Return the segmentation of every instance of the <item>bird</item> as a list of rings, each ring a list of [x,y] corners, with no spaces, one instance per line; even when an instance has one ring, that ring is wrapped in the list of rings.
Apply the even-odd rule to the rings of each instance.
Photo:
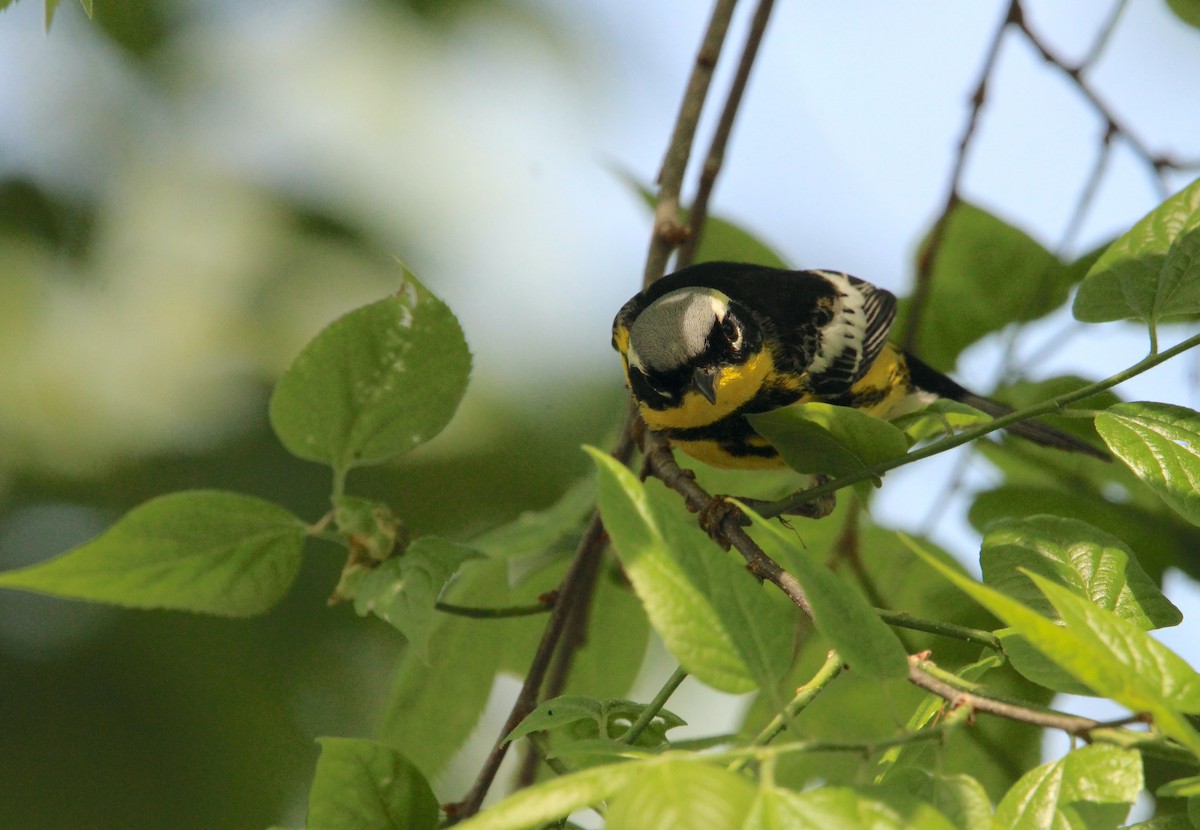
[[[802,403],[819,402],[850,407],[887,421],[918,410],[940,398],[961,402],[996,418],[1014,410],[971,391],[888,340],[897,309],[897,298],[890,292],[854,276],[835,270],[790,270],[737,262],[709,262],[686,267],[658,280],[626,302],[613,320],[612,345],[622,358],[627,384],[646,427],[665,436],[674,447],[711,466],[736,469],[773,469],[787,466],[777,450],[755,430],[746,416]],[[1008,426],[1007,431],[1038,444],[1109,460],[1109,456],[1081,439],[1034,421],[1021,421]]]

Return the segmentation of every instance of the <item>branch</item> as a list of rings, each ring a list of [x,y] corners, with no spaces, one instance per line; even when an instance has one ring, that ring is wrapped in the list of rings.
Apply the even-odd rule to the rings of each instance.
[[[932,285],[933,266],[944,239],[949,218],[961,199],[960,191],[968,148],[974,137],[978,124],[979,115],[985,102],[988,82],[995,68],[1003,35],[1020,15],[1019,0],[1011,0],[1006,15],[993,33],[979,78],[970,99],[971,105],[966,125],[958,143],[947,194],[942,210],[934,223],[925,245],[919,254],[916,267],[915,282],[901,343],[905,351],[912,351],[918,339],[922,315],[928,302]]]
[[[1011,22],[1043,59],[1066,75],[1105,123],[1106,133],[1118,133],[1134,152],[1154,171],[1159,188],[1166,196],[1165,185],[1162,176],[1166,169],[1182,170],[1196,167],[1196,161],[1185,162],[1151,150],[1143,140],[1120,121],[1110,107],[1100,97],[1084,77],[1084,69],[1090,64],[1086,63],[1074,67],[1052,51],[1038,35],[1031,30],[1021,9],[1019,0],[1012,0],[1017,14]]]
[[[681,269],[692,263],[701,242],[707,217],[709,199],[724,160],[725,152],[735,119],[774,4],[774,0],[760,0],[755,12],[737,68],[701,171],[697,192],[688,215],[688,233],[678,254],[676,266]]]
[[[632,746],[663,708],[671,696],[679,686],[688,676],[688,672],[680,666],[674,672],[621,739],[622,743]]]
[[[679,220],[682,184],[700,115],[724,40],[736,0],[717,0],[695,61],[658,178],[659,190],[654,219],[654,226],[643,276],[643,286],[647,286],[664,274],[671,251],[683,241],[686,233]]]
[[[598,513],[594,512],[581,539],[571,565],[560,586],[558,596],[525,680],[506,722],[473,785],[461,802],[445,807],[449,824],[454,824],[477,813],[510,746],[506,737],[536,706],[541,685],[552,659],[567,617],[570,613],[581,590],[591,584],[599,565],[606,538]]]
[[[551,612],[554,600],[552,596],[547,596],[547,602],[525,606],[501,607],[492,608],[486,607],[468,607],[438,601],[435,605],[435,609],[452,615],[480,619],[502,619],[536,615]]]
[[[1093,383],[1043,402],[999,417],[987,423],[970,428],[928,446],[859,470],[823,484],[804,490],[757,511],[766,518],[789,513],[807,504],[860,481],[879,478],[888,471],[950,450],[1017,422],[1054,412],[1073,402],[1108,389],[1142,373],[1175,356],[1200,344],[1200,335],[1196,335],[1165,351],[1151,354],[1133,366],[1104,380]]]
[[[796,578],[771,559],[743,529],[744,515],[730,504],[719,502],[699,485],[692,474],[679,467],[665,438],[649,430],[643,430],[642,447],[647,465],[664,484],[682,495],[688,509],[706,516],[716,516],[705,529],[722,547],[735,547],[746,561],[750,572],[760,579],[772,582],[810,618],[812,613],[803,588]],[[730,508],[721,513],[722,505]]]
[[[598,511],[592,514],[571,564],[558,589],[557,598],[530,667],[506,723],[470,790],[461,802],[447,807],[448,824],[454,824],[477,813],[508,750],[507,735],[535,708],[542,684],[562,641],[555,678],[565,678],[584,631],[587,613],[606,540]],[[681,187],[698,121],[736,0],[717,0],[695,61],[658,178],[660,184],[653,230],[643,277],[643,286],[663,275],[671,250],[680,243],[682,229],[678,221]],[[627,464],[633,452],[632,430],[637,416],[630,412],[612,456]],[[569,628],[573,636],[564,639],[563,632]]]
[[[1059,729],[1071,735],[1087,739],[1093,729],[1107,725],[1089,718],[1043,710],[995,699],[959,689],[929,673],[923,666],[927,663],[925,654],[909,655],[909,682],[946,700],[953,708],[968,707],[974,710],[1045,728]]]

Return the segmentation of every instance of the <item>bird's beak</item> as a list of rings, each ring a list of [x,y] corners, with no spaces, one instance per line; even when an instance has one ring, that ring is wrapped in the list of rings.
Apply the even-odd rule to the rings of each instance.
[[[692,379],[691,388],[700,393],[710,403],[715,405],[716,401],[716,391],[715,387],[716,379],[716,371],[713,369],[697,368],[692,375]]]

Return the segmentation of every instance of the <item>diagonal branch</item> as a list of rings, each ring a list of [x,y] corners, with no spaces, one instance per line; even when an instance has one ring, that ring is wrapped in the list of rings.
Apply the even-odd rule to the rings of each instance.
[[[688,215],[688,232],[677,257],[677,268],[683,268],[692,263],[703,237],[710,196],[723,163],[727,144],[762,40],[774,5],[774,0],[760,0],[752,19],[740,59],[700,174],[697,192]]]
[[[717,0],[694,64],[658,178],[659,189],[654,218],[654,227],[643,276],[643,288],[664,274],[670,254],[685,238],[686,230],[679,222],[682,185],[699,119],[717,61],[725,38],[736,0]]]

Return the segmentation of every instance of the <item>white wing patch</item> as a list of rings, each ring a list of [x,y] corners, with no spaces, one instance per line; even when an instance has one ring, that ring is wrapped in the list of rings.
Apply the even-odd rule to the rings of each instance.
[[[808,369],[814,390],[823,395],[837,395],[847,392],[850,386],[867,372],[886,343],[895,312],[896,300],[891,293],[843,273],[830,271],[816,271],[838,292],[832,311],[832,319],[821,331],[819,348]]]

